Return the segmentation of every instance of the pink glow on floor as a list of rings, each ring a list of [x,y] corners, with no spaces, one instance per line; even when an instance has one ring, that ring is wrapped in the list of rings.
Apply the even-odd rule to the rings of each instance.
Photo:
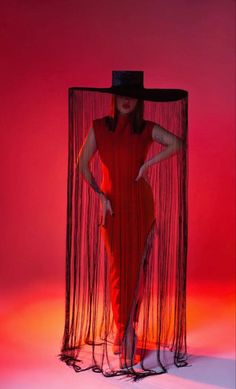
[[[19,294],[17,300],[10,297],[2,308],[0,330],[1,334],[1,353],[0,357],[1,371],[1,380],[0,387],[6,389],[32,389],[43,388],[58,389],[84,387],[93,388],[101,382],[102,388],[123,387],[129,387],[130,383],[124,378],[117,377],[108,379],[91,371],[77,373],[56,358],[59,351],[64,321],[64,286],[39,284]],[[145,389],[156,385],[160,388],[222,388],[233,388],[234,354],[234,312],[233,285],[208,284],[188,285],[187,313],[188,341],[188,351],[190,355],[190,366],[183,368],[171,367],[166,374],[154,377],[149,377],[135,384],[139,387],[145,383]]]

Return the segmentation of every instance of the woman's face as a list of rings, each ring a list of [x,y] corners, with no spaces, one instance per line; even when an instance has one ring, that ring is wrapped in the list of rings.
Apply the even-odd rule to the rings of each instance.
[[[132,112],[134,110],[138,99],[133,98],[124,96],[119,96],[119,94],[116,98],[117,106],[117,108],[121,115],[122,114],[128,114]]]

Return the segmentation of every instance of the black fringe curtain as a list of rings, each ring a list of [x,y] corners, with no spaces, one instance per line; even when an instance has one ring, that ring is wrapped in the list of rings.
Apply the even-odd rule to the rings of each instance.
[[[99,196],[92,189],[78,171],[77,162],[78,154],[94,119],[101,118],[109,114],[111,105],[112,94],[69,88],[69,125],[67,203],[66,266],[66,290],[65,321],[61,352],[58,357],[78,373],[88,369],[101,373],[106,377],[125,375],[136,381],[149,375],[166,373],[171,364],[181,367],[187,365],[186,326],[186,282],[187,260],[187,221],[188,216],[187,187],[188,176],[187,172],[188,132],[188,99],[187,95],[175,101],[144,101],[144,119],[157,123],[183,140],[184,147],[174,154],[148,168],[146,178],[152,188],[155,208],[155,222],[146,242],[143,257],[145,264],[145,282],[136,330],[138,341],[135,352],[138,362],[131,367],[121,367],[119,362],[120,354],[114,354],[112,348],[116,334],[116,326],[113,315],[109,285],[109,262],[101,233],[100,218],[101,213]],[[90,163],[91,171],[99,186],[102,180],[101,160],[98,149]],[[166,147],[154,140],[149,147],[147,160]],[[139,237],[133,232],[134,240]]]

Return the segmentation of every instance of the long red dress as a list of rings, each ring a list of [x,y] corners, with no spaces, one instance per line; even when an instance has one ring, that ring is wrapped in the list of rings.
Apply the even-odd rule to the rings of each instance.
[[[144,162],[150,145],[152,141],[152,129],[155,122],[145,121],[145,127],[142,133],[137,134],[132,131],[132,124],[129,116],[119,115],[117,126],[114,132],[108,130],[105,123],[105,117],[92,121],[98,150],[102,166],[103,179],[101,185],[101,189],[110,201],[114,214],[106,213],[105,225],[100,229],[104,242],[109,261],[109,269],[110,291],[113,314],[118,331],[122,335],[130,321],[134,324],[138,322],[138,318],[145,279],[145,264],[144,257],[146,258],[145,249],[148,237],[155,223],[154,204],[152,189],[144,177],[135,182],[140,168]]]

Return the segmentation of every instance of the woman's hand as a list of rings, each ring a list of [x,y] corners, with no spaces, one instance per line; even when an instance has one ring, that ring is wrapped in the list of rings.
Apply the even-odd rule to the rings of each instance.
[[[136,181],[137,181],[142,177],[147,180],[147,169],[148,165],[145,163],[140,167],[138,175],[135,180]]]
[[[102,205],[102,219],[101,223],[103,227],[105,224],[106,212],[109,211],[113,216],[113,212],[110,201],[102,192],[100,195],[100,197]]]

